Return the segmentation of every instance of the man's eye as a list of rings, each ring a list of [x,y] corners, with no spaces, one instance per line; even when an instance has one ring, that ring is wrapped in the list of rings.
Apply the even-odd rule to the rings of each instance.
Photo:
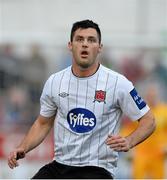
[[[83,41],[83,38],[77,38],[76,41],[81,42]]]
[[[92,38],[88,39],[88,41],[92,43],[96,42],[96,39]]]

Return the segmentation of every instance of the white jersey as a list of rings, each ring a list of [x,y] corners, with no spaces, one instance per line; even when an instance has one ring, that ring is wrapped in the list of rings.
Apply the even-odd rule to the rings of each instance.
[[[76,77],[72,72],[71,67],[69,67],[64,70],[50,76],[45,85],[41,97],[41,106],[40,115],[47,117],[52,117],[57,111],[54,127],[55,149],[55,160],[60,163],[75,166],[83,166],[90,165],[102,167],[108,170],[111,174],[115,174],[114,172],[117,165],[118,153],[114,151],[105,144],[105,141],[109,134],[118,134],[122,113],[124,113],[133,120],[136,120],[142,117],[149,109],[149,108],[143,100],[138,94],[131,82],[127,80],[124,76],[109,69],[101,65],[95,74],[89,77],[81,78]]]

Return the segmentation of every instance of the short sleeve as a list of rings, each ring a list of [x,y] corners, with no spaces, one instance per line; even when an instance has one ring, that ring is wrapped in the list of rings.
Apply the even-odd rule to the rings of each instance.
[[[143,115],[147,113],[149,110],[150,109],[146,103],[138,93],[134,86],[133,85],[127,78],[122,75],[120,75],[118,79],[116,91],[116,95],[117,101],[123,113],[127,115],[131,120],[136,120],[140,119]]]
[[[45,117],[50,117],[54,115],[55,113],[56,115],[57,107],[54,101],[53,102],[52,91],[52,85],[54,77],[54,75],[51,75],[47,81],[46,82],[43,89],[42,94],[40,98],[40,114]]]

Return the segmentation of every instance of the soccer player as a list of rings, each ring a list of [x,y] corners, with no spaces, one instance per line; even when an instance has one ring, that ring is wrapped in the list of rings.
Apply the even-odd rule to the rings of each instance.
[[[25,137],[17,148],[11,152],[8,158],[8,164],[11,169],[19,165],[17,161],[20,158],[24,158],[26,154],[40,144],[54,125],[55,153],[54,160],[40,169],[33,177],[38,179],[43,178],[49,179],[54,178],[113,178],[117,166],[118,152],[122,151],[126,152],[149,137],[153,132],[155,128],[154,118],[148,106],[145,102],[139,95],[131,82],[122,75],[103,66],[97,61],[97,55],[102,51],[101,36],[101,32],[98,25],[90,20],[85,20],[74,23],[71,32],[70,42],[67,44],[72,54],[72,66],[50,76],[46,82],[40,99],[41,105],[40,114]],[[138,127],[126,137],[119,136],[119,127],[122,113],[124,113],[134,120],[138,120]]]
[[[156,129],[153,135],[141,144],[135,148],[134,153],[134,158],[132,162],[133,172],[133,178],[138,179],[165,179],[165,162],[167,155],[167,138],[166,140],[167,134],[167,104],[163,102],[160,98],[160,91],[156,83],[149,84],[145,92],[145,98],[147,101],[150,108],[151,108],[156,120]]]

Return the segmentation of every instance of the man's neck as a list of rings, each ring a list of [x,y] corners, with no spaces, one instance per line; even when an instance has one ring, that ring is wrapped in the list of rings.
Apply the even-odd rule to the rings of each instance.
[[[78,67],[78,65],[74,65],[73,63],[72,67],[72,71],[74,75],[81,78],[86,77],[92,76],[92,75],[96,73],[100,65],[101,64],[97,63],[87,68]]]

